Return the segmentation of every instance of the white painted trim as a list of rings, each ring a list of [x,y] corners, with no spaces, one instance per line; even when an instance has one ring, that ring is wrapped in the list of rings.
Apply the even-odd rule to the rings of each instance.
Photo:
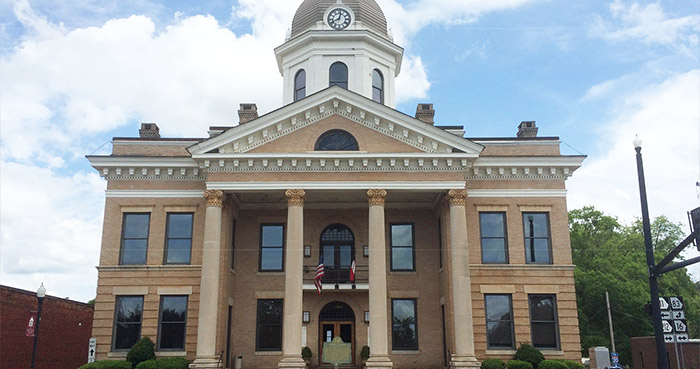
[[[156,140],[152,141],[142,140],[113,140],[112,144],[116,146],[179,146],[183,146],[188,147],[197,142],[198,141],[192,140],[173,141],[167,140],[169,141]],[[204,140],[207,138],[203,138],[200,140]]]
[[[152,157],[144,156],[132,157],[110,156],[88,156],[87,158],[93,167],[176,167],[185,167],[189,168],[194,167],[198,168],[199,164],[193,159],[189,157]]]
[[[468,197],[477,198],[507,197],[567,197],[567,190],[531,189],[468,189]]]
[[[471,138],[472,142],[478,143],[484,146],[509,146],[513,145],[520,146],[541,146],[546,145],[553,146],[557,146],[561,144],[561,141],[557,139],[545,140],[522,140],[514,138],[511,140],[507,139],[499,140],[490,140],[475,138]]]
[[[191,157],[197,160],[227,160],[237,159],[241,160],[256,159],[319,159],[378,159],[401,159],[405,158],[418,159],[451,159],[456,160],[476,158],[479,155],[464,153],[376,153],[338,151],[328,151],[326,152],[283,153],[251,153],[229,154],[196,154]]]
[[[106,190],[106,197],[109,198],[203,198],[203,190]]]
[[[519,167],[523,166],[530,167],[560,167],[564,166],[569,167],[580,167],[585,159],[585,156],[551,156],[543,157],[533,156],[511,157],[493,157],[481,156],[474,163],[474,167]]]
[[[389,190],[399,190],[418,191],[433,190],[438,191],[464,188],[464,182],[460,181],[432,182],[383,182],[379,181],[375,182],[364,181],[352,182],[320,182],[207,182],[207,189],[217,190],[238,191],[255,191],[296,189],[313,190],[364,190],[378,188]]]

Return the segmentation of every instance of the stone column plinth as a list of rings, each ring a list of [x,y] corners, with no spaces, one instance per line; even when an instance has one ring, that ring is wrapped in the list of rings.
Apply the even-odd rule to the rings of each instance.
[[[451,254],[450,261],[451,269],[452,303],[453,320],[455,336],[454,341],[455,347],[451,358],[456,368],[469,367],[475,368],[480,367],[480,363],[476,359],[474,351],[474,342],[470,277],[468,247],[467,237],[466,204],[467,191],[462,189],[448,191],[450,208],[450,222],[449,226]]]
[[[203,246],[203,250],[200,287],[200,296],[197,337],[197,348],[195,361],[191,364],[189,368],[216,368],[219,358],[216,351],[217,323],[219,296],[219,271],[221,247],[222,199],[224,193],[220,190],[205,190],[204,195],[207,201]]]
[[[369,205],[369,289],[370,337],[370,356],[366,363],[366,369],[383,369],[390,368],[394,366],[388,356],[388,333],[389,329],[387,311],[387,288],[385,218],[384,211],[384,205],[387,191],[382,189],[370,189],[367,193]]]
[[[279,369],[291,369],[306,368],[305,362],[301,356],[301,343],[303,296],[303,210],[305,190],[287,190],[286,195],[288,199],[288,213],[285,258],[285,289],[283,331],[283,357],[278,364]]]

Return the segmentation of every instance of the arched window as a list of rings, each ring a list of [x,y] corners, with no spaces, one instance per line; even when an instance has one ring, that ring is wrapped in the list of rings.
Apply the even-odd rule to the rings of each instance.
[[[315,151],[359,151],[359,146],[355,138],[348,132],[341,130],[330,130],[320,136],[315,145]]]
[[[322,232],[320,240],[320,249],[323,255],[324,267],[324,276],[323,281],[327,283],[345,283],[350,281],[350,269],[353,258],[354,260],[355,246],[354,235],[350,229],[344,225],[340,224],[334,224],[329,226]]]
[[[340,62],[335,62],[337,63],[332,64],[329,71],[330,72],[329,81],[329,87],[336,85],[346,89],[348,88],[348,68],[344,63]]]
[[[302,100],[306,95],[306,73],[304,69],[300,69],[297,73],[294,80],[294,101]]]
[[[384,82],[382,73],[378,69],[374,69],[372,75],[372,82],[373,100],[381,104],[385,103],[384,102]]]

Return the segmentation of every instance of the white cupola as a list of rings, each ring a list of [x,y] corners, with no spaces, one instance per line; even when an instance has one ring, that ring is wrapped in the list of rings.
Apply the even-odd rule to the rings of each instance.
[[[286,105],[334,85],[343,87],[395,109],[395,79],[400,71],[403,54],[403,49],[394,43],[388,31],[386,19],[381,9],[374,0],[305,0],[298,9],[294,17],[290,34],[285,43],[275,49],[279,69],[284,78],[283,95],[283,103]]]

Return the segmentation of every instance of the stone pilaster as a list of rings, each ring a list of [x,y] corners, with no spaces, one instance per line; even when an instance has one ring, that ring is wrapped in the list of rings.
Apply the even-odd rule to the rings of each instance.
[[[283,333],[283,357],[277,366],[281,369],[294,369],[307,367],[301,356],[301,343],[303,296],[303,210],[305,191],[298,189],[290,189],[285,192],[288,199],[288,210],[285,261],[285,287]]]
[[[219,358],[216,351],[217,324],[219,297],[219,259],[221,251],[221,233],[223,192],[219,190],[206,190],[203,194],[207,201],[203,248],[200,289],[200,297],[198,323],[196,360],[189,367],[194,368],[216,368]]]
[[[387,191],[382,189],[371,189],[367,192],[369,207],[369,269],[370,341],[370,356],[366,364],[367,369],[383,369],[390,368],[394,366],[388,356],[388,335],[389,327],[387,301],[387,284],[384,205]]]
[[[474,349],[474,342],[471,293],[467,232],[466,207],[467,189],[456,189],[448,191],[450,210],[450,224],[449,224],[451,255],[450,261],[451,265],[452,306],[454,330],[455,334],[454,341],[454,351],[451,359],[456,367],[480,367],[480,363],[476,360]]]

